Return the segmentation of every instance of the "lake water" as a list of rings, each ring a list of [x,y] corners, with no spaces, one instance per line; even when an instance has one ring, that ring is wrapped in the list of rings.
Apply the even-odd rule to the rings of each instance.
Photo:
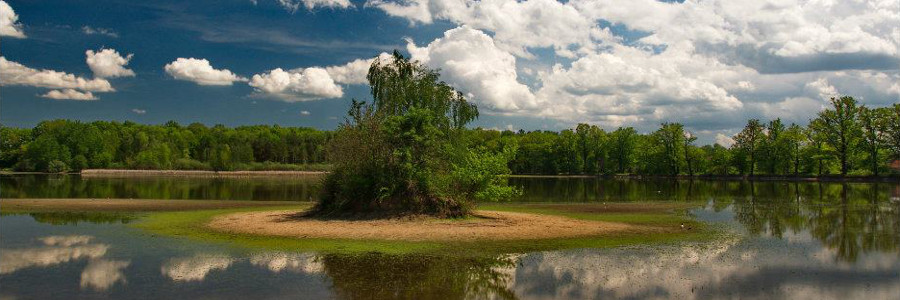
[[[120,298],[124,299],[195,298],[231,299],[264,298],[388,298],[445,299],[468,298],[541,299],[626,298],[686,298],[897,299],[900,294],[900,196],[900,183],[804,183],[720,181],[616,180],[585,178],[510,178],[511,183],[522,188],[525,194],[517,202],[610,202],[671,201],[701,203],[701,207],[690,211],[695,218],[715,223],[737,234],[710,242],[673,245],[517,253],[482,259],[458,258],[453,256],[364,254],[360,255],[248,251],[224,246],[151,235],[129,225],[135,218],[125,215],[37,214],[0,216],[0,299],[73,299]],[[184,199],[301,200],[313,198],[318,188],[318,178],[203,178],[157,177],[115,179],[25,175],[0,177],[0,198],[49,197]]]

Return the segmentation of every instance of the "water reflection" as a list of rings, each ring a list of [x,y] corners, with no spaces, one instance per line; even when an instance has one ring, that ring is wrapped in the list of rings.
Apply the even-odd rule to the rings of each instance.
[[[40,212],[38,213],[2,213],[3,216],[10,215],[30,215],[36,222],[54,225],[76,225],[80,223],[105,224],[126,224],[138,218],[137,214],[133,213],[101,212]]]
[[[252,265],[265,268],[274,273],[279,273],[283,271],[298,273],[315,274],[324,272],[324,267],[321,261],[315,254],[309,253],[268,252],[264,253],[258,253],[250,257],[249,261]]]
[[[635,248],[534,253],[522,258],[516,270],[516,279],[509,289],[526,298],[544,299],[567,298],[693,298],[702,299],[714,298],[839,299],[855,296],[850,299],[894,299],[900,290],[900,283],[897,271],[900,264],[896,255],[871,255],[854,265],[832,264],[833,253],[819,251],[812,241],[798,237],[793,243],[778,242],[764,246],[751,241],[732,239],[709,245],[695,245],[655,249]]]
[[[90,288],[96,290],[107,290],[116,283],[119,282],[125,283],[126,281],[123,269],[129,266],[131,262],[129,261],[111,260],[101,259],[97,259],[89,262],[81,274],[80,286],[83,288]]]
[[[472,259],[443,256],[409,255],[390,255],[372,253],[363,255],[325,255],[321,257],[325,271],[332,281],[334,293],[343,298],[388,299],[459,299],[472,297],[487,298],[516,299],[516,295],[509,289],[516,257],[512,256]]]
[[[91,258],[98,258],[105,255],[110,246],[106,244],[96,243],[89,243],[94,237],[86,236],[49,236],[38,239],[43,245],[42,247],[19,249],[3,249],[0,253],[0,274],[6,274],[15,272],[22,269],[36,267],[46,267],[77,260]]]
[[[70,235],[66,236],[46,236],[35,239],[43,246],[30,248],[10,249],[5,248],[0,251],[0,275],[13,273],[22,270],[32,268],[50,268],[61,264],[83,260],[88,260],[88,264],[81,273],[80,284],[82,288],[102,291],[108,289],[118,282],[125,284],[126,280],[123,270],[130,265],[130,261],[104,259],[111,245],[102,243],[93,243],[94,237],[85,235]]]
[[[0,175],[0,198],[120,198],[153,199],[254,200],[276,200],[309,201],[317,195],[322,177],[314,175],[307,176],[239,177],[197,177],[163,176],[129,177],[108,178],[104,177],[82,177],[78,175]]]
[[[711,207],[718,211],[728,208],[734,211],[734,217],[750,234],[767,236],[782,237],[788,232],[795,234],[807,232],[828,248],[837,251],[836,259],[847,261],[855,261],[861,253],[876,251],[881,252],[896,253],[900,252],[900,203],[889,201],[887,195],[879,195],[878,183],[873,186],[845,184],[826,184],[811,185],[789,184],[758,189],[751,184],[751,193],[742,197],[721,197],[713,198]],[[783,197],[785,193],[793,194],[793,197]]]
[[[200,254],[190,257],[181,257],[171,259],[161,267],[162,274],[175,281],[202,281],[211,272],[215,270],[224,270],[231,266],[235,259],[228,256],[219,254]]]

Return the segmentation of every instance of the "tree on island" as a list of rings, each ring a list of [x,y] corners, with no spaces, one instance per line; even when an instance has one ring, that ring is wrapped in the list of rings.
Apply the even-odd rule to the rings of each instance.
[[[469,214],[476,201],[494,201],[512,196],[518,192],[507,185],[502,175],[509,173],[507,162],[515,154],[515,146],[510,146],[495,152],[470,147],[464,141],[465,125],[478,118],[478,109],[460,93],[439,79],[439,73],[403,56],[396,51],[390,59],[376,58],[370,67],[367,77],[373,99],[372,104],[353,100],[344,124],[340,125],[328,147],[329,158],[334,164],[334,169],[325,180],[322,195],[312,214],[320,216],[355,217],[377,217],[422,214],[444,217],[460,217]]]

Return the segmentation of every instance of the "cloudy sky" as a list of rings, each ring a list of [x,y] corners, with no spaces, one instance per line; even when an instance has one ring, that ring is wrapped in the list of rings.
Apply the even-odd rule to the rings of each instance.
[[[662,122],[682,122],[705,142],[737,132],[748,118],[777,119],[804,124],[835,95],[853,95],[869,106],[883,106],[900,102],[900,0],[846,1],[705,1],[663,2],[651,0],[480,0],[333,0],[119,1],[0,1],[0,123],[11,126],[31,126],[45,119],[126,120],[158,124],[170,120],[230,125],[273,124],[333,129],[343,118],[351,98],[368,99],[365,72],[372,58],[395,49],[441,71],[443,79],[468,95],[483,112],[478,127],[559,130],[583,121],[610,129],[630,125],[642,131],[652,130]]]

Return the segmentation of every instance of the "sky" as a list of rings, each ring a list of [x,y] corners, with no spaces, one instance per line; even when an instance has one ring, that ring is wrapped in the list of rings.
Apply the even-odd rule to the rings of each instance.
[[[441,72],[441,78],[477,104],[482,115],[474,125],[492,129],[561,130],[585,122],[611,130],[626,125],[648,133],[664,122],[680,122],[704,143],[725,143],[751,118],[766,120],[777,118],[804,125],[828,104],[829,97],[851,95],[867,106],[877,107],[900,103],[900,0],[848,1],[768,1],[540,0],[317,0],[93,1],[0,1],[0,124],[26,128],[48,119],[113,120],[158,124],[171,120],[186,124],[197,122],[230,126],[272,124],[333,129],[343,121],[351,99],[370,100],[364,74],[373,59],[395,50]]]

